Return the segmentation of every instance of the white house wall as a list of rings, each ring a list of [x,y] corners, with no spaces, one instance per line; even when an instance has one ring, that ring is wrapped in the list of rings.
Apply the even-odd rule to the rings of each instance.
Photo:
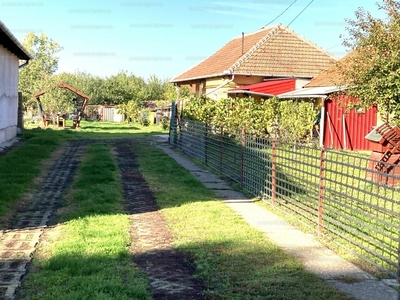
[[[19,61],[17,57],[1,45],[0,46],[0,143],[7,141],[15,137],[17,133],[18,102],[18,77]]]

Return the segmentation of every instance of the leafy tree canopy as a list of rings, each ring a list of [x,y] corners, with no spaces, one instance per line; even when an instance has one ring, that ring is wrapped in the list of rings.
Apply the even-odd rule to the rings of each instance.
[[[55,55],[63,49],[59,44],[51,39],[43,33],[38,35],[32,32],[25,36],[22,45],[29,51],[33,58],[28,65],[21,69],[19,76],[19,90],[23,93],[25,106],[34,104],[35,100],[32,95],[42,90],[48,89],[49,79],[58,69],[58,62],[59,58]]]
[[[386,13],[386,18],[376,18],[370,13],[361,8],[356,11],[354,20],[346,19],[349,26],[346,29],[349,35],[344,40],[344,45],[356,53],[352,55],[350,61],[340,70],[342,74],[342,84],[348,86],[347,94],[360,100],[355,105],[359,107],[369,108],[372,105],[377,105],[380,112],[386,121],[400,125],[400,2],[392,0],[382,0],[381,4],[377,3],[377,6]]]

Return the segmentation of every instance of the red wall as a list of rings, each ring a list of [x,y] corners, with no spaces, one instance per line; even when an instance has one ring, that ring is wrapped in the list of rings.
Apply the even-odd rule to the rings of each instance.
[[[333,97],[329,99],[325,99],[325,109],[326,113],[325,117],[324,138],[324,146],[329,148],[353,150],[370,150],[369,141],[364,138],[377,123],[377,111],[375,107],[368,110],[363,113],[358,113],[354,110],[352,110],[346,114],[343,105],[348,103],[351,99],[345,96],[338,97]]]

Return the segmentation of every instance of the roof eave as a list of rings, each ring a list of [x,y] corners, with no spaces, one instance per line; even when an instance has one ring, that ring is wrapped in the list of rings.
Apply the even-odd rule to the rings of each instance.
[[[19,59],[28,61],[29,60],[33,58],[31,55],[24,47],[15,37],[5,25],[1,20],[0,22],[0,31],[2,31],[8,38],[20,51],[13,49],[9,49],[4,41],[2,43],[3,46],[18,57]]]
[[[347,87],[342,87],[334,86],[330,87],[325,87],[327,88],[326,90],[319,93],[312,93],[311,89],[317,89],[323,87],[315,87],[305,88],[311,91],[308,93],[300,94],[301,90],[293,91],[294,92],[284,93],[277,96],[277,97],[281,99],[298,98],[324,98],[328,97],[328,95],[333,93],[343,91],[347,89]]]
[[[269,74],[247,73],[239,73],[233,72],[232,74],[236,76],[245,76],[249,77],[253,76],[262,77],[274,77],[284,79],[291,79],[289,78],[297,79],[295,78],[302,79],[311,79],[314,77],[310,75],[287,75],[273,74]]]
[[[314,76],[302,75],[288,75],[268,74],[248,73],[238,73],[234,72],[230,74],[230,75],[252,77],[250,76],[261,77],[275,77],[285,79],[293,78],[296,79],[312,79],[313,77]],[[192,81],[202,79],[213,78],[211,77],[225,76],[229,74],[222,73],[217,74],[205,75],[201,76],[188,78],[180,79],[174,79],[169,82],[174,83],[179,83],[187,81]]]
[[[263,93],[258,92],[254,92],[247,90],[230,90],[226,92],[229,94],[238,94],[242,93],[245,94],[254,95],[265,96],[271,98],[275,96],[276,95]]]
[[[197,80],[210,78],[214,77],[230,75],[231,74],[219,73],[217,74],[204,75],[195,77],[179,79],[174,79],[169,82],[174,83],[181,83],[187,81],[192,81]]]
[[[313,98],[320,98],[324,99],[328,97],[328,95],[322,94],[305,94],[303,95],[281,95],[283,96],[278,95],[277,97],[280,99],[296,99]]]

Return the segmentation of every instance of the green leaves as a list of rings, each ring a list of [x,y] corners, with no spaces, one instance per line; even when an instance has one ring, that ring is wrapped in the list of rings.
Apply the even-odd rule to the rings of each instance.
[[[62,48],[59,44],[48,37],[43,32],[39,37],[32,32],[25,36],[23,43],[23,45],[30,53],[33,57],[33,59],[29,61],[29,64],[20,70],[19,77],[19,89],[23,94],[25,105],[32,105],[36,101],[32,96],[34,94],[43,90],[47,87],[49,78],[55,73],[58,67],[58,58],[55,54],[62,50]]]
[[[192,96],[186,100],[184,107],[183,114],[184,118],[196,120],[213,124],[214,126],[222,128],[226,131],[234,132],[243,128],[250,134],[265,137],[269,136],[272,132],[271,123],[278,124],[278,132],[274,132],[282,138],[284,137],[292,141],[300,140],[310,136],[317,111],[313,109],[313,105],[309,102],[287,101],[281,101],[275,97],[270,99],[257,101],[252,98],[226,98],[216,101],[206,97],[204,95],[199,97]]]
[[[373,17],[370,12],[366,12],[361,8],[355,12],[356,20],[346,20],[349,25],[347,29],[349,37],[344,40],[344,45],[352,49],[356,49],[356,55],[353,55],[346,67],[341,69],[343,76],[342,84],[351,87],[347,92],[349,96],[357,98],[361,101],[357,105],[368,109],[372,105],[377,105],[382,114],[392,114],[391,123],[400,125],[396,120],[400,114],[399,106],[400,98],[400,2],[392,0],[382,0],[383,4],[377,6],[386,12],[388,18],[382,19]]]

